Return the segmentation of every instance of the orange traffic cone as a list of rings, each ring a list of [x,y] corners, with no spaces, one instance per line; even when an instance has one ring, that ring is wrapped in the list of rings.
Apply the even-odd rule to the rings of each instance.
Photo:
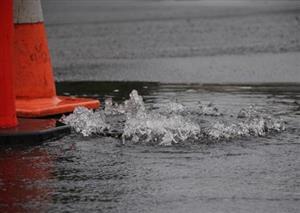
[[[0,27],[1,31],[0,36],[0,128],[5,128],[12,127],[17,125],[16,113],[15,108],[15,99],[13,83],[13,19],[12,0],[0,0]]]
[[[84,106],[90,108],[97,108],[101,105],[98,100],[65,97],[61,96],[56,96],[56,92],[47,40],[40,0],[14,0],[15,43],[14,41],[15,51],[16,77],[15,79],[16,107],[17,115],[21,117],[40,117],[64,113],[73,111],[76,106]]]

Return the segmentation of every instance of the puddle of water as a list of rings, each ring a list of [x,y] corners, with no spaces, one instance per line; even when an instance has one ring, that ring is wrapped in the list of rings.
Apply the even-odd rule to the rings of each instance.
[[[98,98],[107,105],[95,112],[80,108],[64,119],[74,127],[73,134],[60,140],[46,142],[37,146],[1,147],[0,152],[0,212],[37,212],[41,211],[54,212],[80,211],[97,212],[255,212],[299,212],[300,176],[300,136],[299,111],[300,85],[245,85],[241,87],[233,85],[170,85],[140,82],[136,83],[69,82],[58,84],[58,93]],[[130,92],[135,89],[139,94]]]
[[[202,104],[197,97],[198,102],[188,105],[183,104],[176,98],[167,98],[161,103],[150,104],[146,106],[143,100],[143,97],[139,95],[137,90],[132,90],[129,95],[129,99],[119,104],[110,97],[106,98],[104,102],[104,110],[98,110],[95,112],[82,107],[76,108],[73,114],[61,117],[61,122],[69,125],[77,132],[85,136],[98,135],[107,135],[111,136],[115,133],[122,138],[123,145],[127,142],[166,145],[170,145],[188,142],[201,143],[209,141],[218,141],[222,139],[233,139],[238,137],[263,136],[276,132],[281,132],[285,130],[285,121],[275,112],[269,112],[269,108],[267,108],[251,105],[245,108],[240,108],[238,112],[228,114],[228,109],[219,110],[213,103]],[[197,94],[196,90],[188,89],[186,96]],[[251,89],[251,87],[242,87],[243,90],[247,89]],[[124,123],[124,125],[116,125],[116,124]]]

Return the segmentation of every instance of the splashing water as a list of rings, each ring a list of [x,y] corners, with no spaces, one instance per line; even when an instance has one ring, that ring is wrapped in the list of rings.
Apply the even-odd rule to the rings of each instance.
[[[157,142],[161,145],[170,145],[173,143],[179,143],[190,139],[197,140],[200,133],[200,126],[186,119],[180,115],[176,115],[171,117],[164,116],[157,113],[140,113],[126,121],[124,131],[122,136],[123,142],[130,140],[131,141],[137,143],[137,142],[144,143]]]
[[[201,102],[198,102],[198,105],[194,106],[186,106],[180,103],[174,102],[167,102],[169,103],[155,105],[157,106],[159,114],[167,114],[165,115],[174,114],[189,115],[193,114],[196,115],[215,116],[220,116],[223,114],[221,113],[220,113],[218,108],[211,103],[205,104],[201,104]]]
[[[261,118],[252,118],[248,120],[242,122],[230,124],[223,123],[219,122],[215,123],[212,127],[207,130],[206,134],[210,137],[218,140],[223,138],[228,139],[237,137],[242,136],[265,136],[268,132],[275,131],[279,132],[285,130],[285,126],[283,121],[279,120],[274,120],[270,118],[265,118],[259,117]]]
[[[265,112],[265,110],[258,110],[258,108],[252,105],[247,108],[243,108],[238,112],[237,117],[237,122],[232,122],[230,123],[226,122],[218,121],[214,124],[206,131],[206,135],[214,139],[218,140],[223,138],[228,139],[243,136],[265,136],[269,132],[280,132],[285,130],[285,124],[283,120],[273,117]]]
[[[89,136],[93,134],[101,134],[103,133],[110,128],[110,125],[106,123],[104,113],[101,111],[97,111],[93,112],[93,110],[88,109],[84,107],[77,107],[72,114],[71,114],[67,116],[63,116],[60,120],[62,122],[66,124],[71,126],[77,133],[81,133],[84,136]]]
[[[145,107],[144,104],[143,99],[140,95],[139,97],[137,90],[133,90],[130,94],[130,99],[119,105],[117,103],[113,103],[112,98],[107,98],[105,101],[105,114],[108,115],[122,114],[126,114],[129,116],[133,114],[141,113],[145,111]]]
[[[177,143],[185,141],[188,139],[197,139],[197,136],[200,132],[200,127],[190,121],[179,115],[169,116],[165,116],[159,113],[153,112],[155,111],[150,112],[146,109],[142,97],[138,95],[138,91],[134,90],[130,93],[130,99],[124,102],[124,106],[122,106],[122,109],[125,109],[127,119],[125,125],[122,136],[123,143],[130,141],[136,143],[158,143],[161,145],[170,145],[173,143]],[[171,109],[175,110],[173,108],[179,109],[181,105],[177,105]]]
[[[213,105],[214,104],[210,103],[207,105],[200,105],[199,107],[203,115],[212,116],[219,116],[223,114],[221,113],[220,113],[218,108]]]
[[[197,106],[189,107],[177,102],[170,102],[163,104],[157,104],[155,108],[147,109],[141,96],[139,96],[137,91],[133,90],[130,94],[128,99],[119,105],[110,98],[105,100],[105,110],[92,111],[83,107],[76,108],[72,114],[61,118],[62,122],[71,126],[77,132],[85,136],[96,134],[105,135],[108,131],[112,131],[118,132],[122,139],[122,143],[137,143],[167,145],[182,143],[189,141],[196,142],[200,142],[206,139],[210,139],[214,141],[218,141],[222,139],[232,139],[237,137],[264,136],[270,132],[280,132],[285,130],[285,122],[279,118],[276,118],[265,110],[260,110],[254,106],[243,108],[237,113],[234,120],[230,119],[226,119],[216,106],[210,103],[205,105],[200,103]],[[211,117],[212,115],[215,119],[207,121],[206,116]],[[121,123],[123,125],[114,125],[114,122]],[[204,125],[204,123],[209,123],[209,125]]]

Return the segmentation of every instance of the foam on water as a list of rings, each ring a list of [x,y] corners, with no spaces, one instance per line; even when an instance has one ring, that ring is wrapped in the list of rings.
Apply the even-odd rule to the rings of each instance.
[[[211,103],[207,104],[198,103],[198,105],[188,106],[175,102],[160,103],[148,108],[144,104],[143,99],[135,89],[129,95],[130,98],[119,105],[110,98],[105,100],[105,109],[94,111],[82,107],[76,108],[73,113],[68,116],[61,117],[62,122],[71,126],[75,131],[85,136],[89,136],[95,134],[104,135],[108,132],[118,132],[121,137],[123,143],[137,143],[167,145],[189,142],[202,142],[207,140],[212,141],[218,141],[222,139],[231,139],[239,137],[260,136],[264,136],[271,132],[280,132],[285,130],[285,125],[284,121],[268,112],[267,109],[260,109],[254,106],[243,108],[235,115],[228,116],[220,112],[218,108]],[[122,123],[122,125],[114,125],[117,123]]]

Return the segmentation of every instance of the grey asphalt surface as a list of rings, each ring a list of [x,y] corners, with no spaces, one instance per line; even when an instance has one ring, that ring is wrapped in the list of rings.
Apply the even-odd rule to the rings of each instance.
[[[300,1],[279,0],[263,1],[244,0],[182,1],[130,0],[120,1],[82,0],[42,0],[56,81],[152,81],[170,83],[237,83],[300,82]]]

